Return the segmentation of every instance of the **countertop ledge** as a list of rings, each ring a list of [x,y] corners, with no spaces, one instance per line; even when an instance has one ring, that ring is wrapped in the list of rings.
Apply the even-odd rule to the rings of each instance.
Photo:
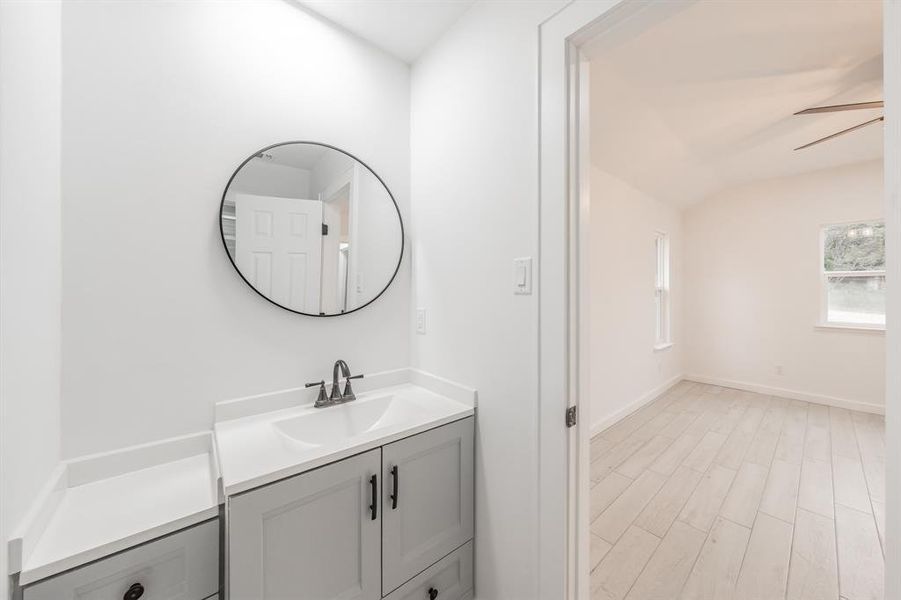
[[[218,459],[211,432],[202,432],[106,453],[66,461],[56,469],[21,526],[9,541],[9,573],[20,572],[19,583],[24,586],[218,516],[221,500]]]

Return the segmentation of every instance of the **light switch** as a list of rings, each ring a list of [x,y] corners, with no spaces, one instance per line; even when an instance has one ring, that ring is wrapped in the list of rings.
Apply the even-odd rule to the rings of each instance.
[[[426,334],[426,308],[417,308],[416,313],[416,330],[417,334]]]
[[[514,293],[520,295],[530,295],[532,292],[532,257],[523,257],[514,259],[513,281],[514,287]]]

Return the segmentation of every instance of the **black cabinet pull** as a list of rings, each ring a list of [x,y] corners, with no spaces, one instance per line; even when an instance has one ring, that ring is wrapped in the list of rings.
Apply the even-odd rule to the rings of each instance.
[[[141,583],[133,583],[125,593],[122,600],[137,600],[143,596],[145,589]]]
[[[398,489],[399,483],[398,466],[392,466],[391,472],[393,483],[393,492],[390,496],[392,503],[392,510],[397,509],[398,497]]]
[[[429,588],[428,593],[429,600],[435,600],[438,596],[438,590],[434,588]]]
[[[377,484],[377,475],[372,475],[370,479],[371,491],[371,503],[370,507],[371,513],[371,520],[376,520],[377,518],[378,505]]]

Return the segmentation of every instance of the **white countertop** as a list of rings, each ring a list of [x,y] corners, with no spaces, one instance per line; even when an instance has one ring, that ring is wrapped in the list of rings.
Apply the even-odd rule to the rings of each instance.
[[[346,404],[320,409],[311,407],[317,390],[291,389],[217,403],[215,435],[208,431],[65,462],[55,471],[19,529],[9,541],[9,573],[20,572],[19,583],[24,586],[218,516],[223,494],[232,495],[335,461],[474,414],[477,396],[476,391],[414,369],[403,369],[373,375],[354,383],[359,398]],[[334,424],[348,424],[354,435],[331,435]]]
[[[25,585],[217,516],[219,503],[215,460],[211,452],[211,441],[208,433],[195,439],[178,438],[175,444],[162,448],[157,444],[130,451],[67,463],[55,488],[44,499],[44,506],[38,510],[18,546],[23,549],[20,583]],[[206,439],[205,447],[198,439]]]
[[[223,490],[226,496],[234,495],[380,446],[474,414],[474,403],[468,403],[458,395],[456,400],[413,383],[403,383],[358,394],[357,399],[348,403],[316,409],[310,402],[299,406],[217,422],[215,432],[222,473]],[[364,431],[350,435],[331,436],[326,429],[313,443],[295,439],[285,433],[285,424],[311,417],[322,423],[341,425],[356,418],[343,419],[353,411],[355,416],[363,412],[378,414],[372,423],[367,423]],[[383,407],[393,402],[383,413],[368,407],[377,403]]]

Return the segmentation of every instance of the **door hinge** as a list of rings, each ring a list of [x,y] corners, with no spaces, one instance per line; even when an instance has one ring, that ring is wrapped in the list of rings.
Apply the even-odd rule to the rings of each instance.
[[[329,229],[329,228],[328,224],[324,223],[322,223],[322,235],[324,236],[328,235]]]
[[[570,428],[575,426],[577,422],[577,409],[576,405],[571,407],[567,408],[565,417],[566,427]]]

